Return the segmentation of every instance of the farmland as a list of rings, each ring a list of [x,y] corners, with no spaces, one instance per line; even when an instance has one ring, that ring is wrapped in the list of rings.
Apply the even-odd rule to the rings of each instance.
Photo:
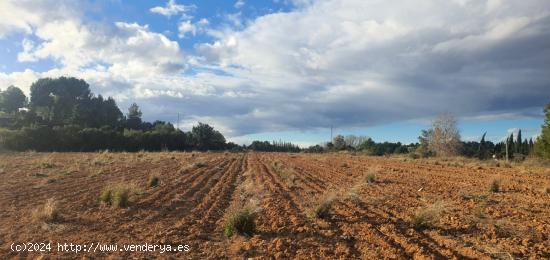
[[[75,257],[75,252],[12,252],[9,245],[14,242],[67,242],[83,244],[94,242],[117,244],[187,244],[191,249],[187,252],[92,252],[82,252],[77,256],[138,258],[155,257],[203,259],[208,258],[296,258],[365,259],[388,258],[498,258],[507,259],[511,257],[550,258],[550,250],[550,168],[544,166],[482,162],[458,158],[414,159],[403,157],[375,157],[349,154],[259,153],[104,153],[0,153],[0,255],[4,258],[33,257]],[[256,231],[248,236],[237,235],[227,238],[224,234],[224,225],[229,213],[245,206],[255,213]],[[98,201],[103,189],[112,184],[126,184],[130,190],[128,206],[113,207]],[[59,215],[54,222],[39,221],[33,213],[52,197],[56,201]],[[325,217],[312,217],[311,210],[324,201],[330,209]],[[149,184],[153,175],[159,181],[153,185]]]

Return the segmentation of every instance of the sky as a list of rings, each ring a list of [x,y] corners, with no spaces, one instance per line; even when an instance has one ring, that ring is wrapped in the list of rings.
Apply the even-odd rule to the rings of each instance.
[[[485,131],[489,140],[500,141],[508,134],[521,129],[524,137],[537,137],[543,122],[542,109],[550,100],[550,3],[546,0],[425,0],[421,1],[365,0],[229,0],[225,1],[143,0],[2,0],[0,7],[0,90],[13,84],[28,93],[31,83],[42,77],[74,76],[86,80],[94,93],[114,97],[123,112],[134,101],[140,106],[145,120],[165,120],[187,131],[198,121],[210,124],[223,133],[227,139],[241,144],[256,140],[286,140],[305,146],[329,141],[331,125],[335,134],[371,136],[375,141],[416,142],[421,129],[429,128],[432,117],[440,113],[449,113],[457,117],[463,141],[478,140]]]

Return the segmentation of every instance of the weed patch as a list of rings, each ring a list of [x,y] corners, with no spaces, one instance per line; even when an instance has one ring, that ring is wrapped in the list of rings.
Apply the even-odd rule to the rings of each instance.
[[[231,213],[227,219],[224,226],[224,235],[228,238],[236,234],[240,235],[251,236],[255,231],[255,222],[256,216],[253,211],[249,208],[245,208]]]
[[[432,228],[439,223],[440,218],[442,213],[445,209],[441,203],[435,203],[435,204],[419,209],[412,217],[412,222],[416,230],[422,230]]]
[[[53,223],[59,221],[60,219],[60,215],[57,201],[52,198],[49,198],[45,203],[45,204],[34,210],[32,214],[32,218],[37,222],[49,223]]]
[[[100,194],[99,201],[106,204],[114,207],[118,207],[123,208],[129,206],[129,195],[132,189],[128,184],[112,184],[114,185],[109,185],[104,188]]]

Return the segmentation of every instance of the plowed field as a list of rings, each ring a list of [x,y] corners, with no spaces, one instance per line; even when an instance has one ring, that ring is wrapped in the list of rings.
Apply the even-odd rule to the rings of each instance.
[[[402,259],[462,259],[521,258],[550,259],[550,195],[546,190],[550,185],[550,169],[542,167],[511,166],[462,160],[390,158],[343,154],[227,153],[16,153],[0,155],[0,258],[90,258],[249,259],[377,259],[381,258]],[[189,245],[188,252],[130,252],[123,250],[112,252],[60,252],[56,243],[138,245],[147,243],[154,245]],[[224,224],[229,212],[244,206],[253,209],[256,217],[256,232],[251,236],[224,237]],[[128,207],[116,208],[99,202],[100,193],[107,185],[124,183],[132,187]],[[55,221],[45,222],[36,219],[33,213],[51,198],[55,198],[60,215]],[[50,242],[53,248],[48,252],[13,252],[11,244]],[[319,201],[329,202],[330,213],[322,219],[309,214]],[[158,176],[159,184],[153,188],[147,184],[151,175]],[[498,192],[489,191],[493,180],[498,180]]]

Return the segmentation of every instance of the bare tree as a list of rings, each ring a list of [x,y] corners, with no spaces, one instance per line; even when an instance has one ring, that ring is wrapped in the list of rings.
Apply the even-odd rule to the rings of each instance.
[[[365,141],[367,140],[367,137],[363,136],[347,135],[344,139],[346,146],[348,146],[356,148]]]
[[[438,115],[432,122],[432,127],[431,131],[428,131],[428,136],[427,141],[429,150],[433,151],[439,156],[448,156],[459,155],[461,148],[460,133],[458,128],[456,119],[451,115],[447,113]]]

